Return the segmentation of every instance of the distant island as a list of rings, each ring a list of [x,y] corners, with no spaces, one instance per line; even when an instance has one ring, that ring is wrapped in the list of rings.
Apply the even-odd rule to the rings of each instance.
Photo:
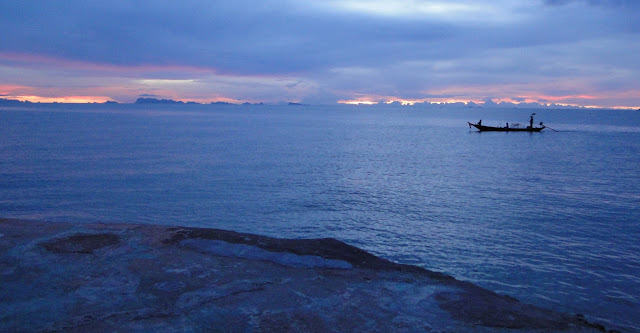
[[[7,99],[0,98],[0,106],[19,106],[27,104],[32,104],[32,102],[26,101],[21,101],[17,100]]]
[[[161,99],[145,97],[141,97],[136,100],[134,104],[174,104],[183,105],[181,104],[190,105],[205,105],[205,104],[192,101],[182,102],[184,101],[178,101],[171,99]],[[221,101],[217,101],[209,103],[211,105],[238,105],[238,104]],[[257,103],[253,103],[245,102],[241,105],[263,105],[263,102]]]
[[[146,98],[140,97],[142,98],[138,98],[134,104],[185,104],[185,103],[181,101],[177,101],[170,99],[162,99],[150,98]],[[194,103],[195,105],[195,102],[189,102],[186,104],[190,103]]]

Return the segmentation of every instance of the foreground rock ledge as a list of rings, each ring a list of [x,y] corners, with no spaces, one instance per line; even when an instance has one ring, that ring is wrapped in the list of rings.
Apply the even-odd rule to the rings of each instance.
[[[48,223],[0,219],[0,331],[213,331],[236,332],[417,332],[430,331],[449,332],[472,331],[555,331],[588,332],[601,329],[583,318],[538,308],[445,275],[413,266],[396,264],[334,239],[287,240],[221,230],[125,224],[84,224]]]

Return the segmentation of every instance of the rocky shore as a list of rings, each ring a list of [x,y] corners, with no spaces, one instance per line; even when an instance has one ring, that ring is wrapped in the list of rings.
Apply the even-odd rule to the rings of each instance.
[[[275,332],[501,332],[509,331],[526,332],[564,331],[569,332],[597,332],[606,330],[602,326],[588,322],[583,316],[560,313],[522,303],[511,297],[498,294],[444,274],[413,266],[396,264],[334,239],[280,239],[222,230],[126,224],[83,224],[53,223],[0,219],[0,331],[172,331]]]

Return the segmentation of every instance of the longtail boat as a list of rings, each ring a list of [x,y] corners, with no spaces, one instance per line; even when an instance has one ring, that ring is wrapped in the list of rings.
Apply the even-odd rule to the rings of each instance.
[[[469,126],[471,127],[472,126],[476,128],[480,131],[490,131],[513,132],[539,132],[543,129],[547,127],[543,125],[540,127],[499,127],[487,126],[479,124],[475,124],[468,122]]]
[[[533,113],[530,118],[529,126],[525,127],[520,127],[518,124],[510,128],[508,122],[505,127],[500,127],[486,126],[481,124],[481,120],[475,124],[468,122],[470,129],[472,126],[476,128],[481,132],[484,131],[489,131],[512,132],[538,132],[547,127],[541,122],[539,123],[540,127],[533,127],[533,116],[537,114]]]

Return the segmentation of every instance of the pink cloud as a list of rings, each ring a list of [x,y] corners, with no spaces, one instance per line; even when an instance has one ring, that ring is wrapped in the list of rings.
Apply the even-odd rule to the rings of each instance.
[[[23,101],[27,101],[37,103],[51,103],[55,102],[62,103],[102,103],[108,101],[112,101],[111,97],[101,96],[67,96],[45,97],[33,95],[18,95],[14,96],[8,96],[9,99],[14,99]]]
[[[13,94],[17,91],[28,89],[31,87],[27,87],[18,85],[0,84],[0,95],[9,95]]]
[[[0,61],[3,61],[30,68],[50,68],[52,67],[78,71],[87,71],[112,73],[116,72],[120,75],[125,74],[137,74],[153,72],[175,72],[189,74],[216,74],[215,69],[200,67],[172,65],[158,66],[160,65],[142,65],[128,66],[103,63],[96,63],[72,60],[41,55],[22,53],[12,53],[0,52]]]

